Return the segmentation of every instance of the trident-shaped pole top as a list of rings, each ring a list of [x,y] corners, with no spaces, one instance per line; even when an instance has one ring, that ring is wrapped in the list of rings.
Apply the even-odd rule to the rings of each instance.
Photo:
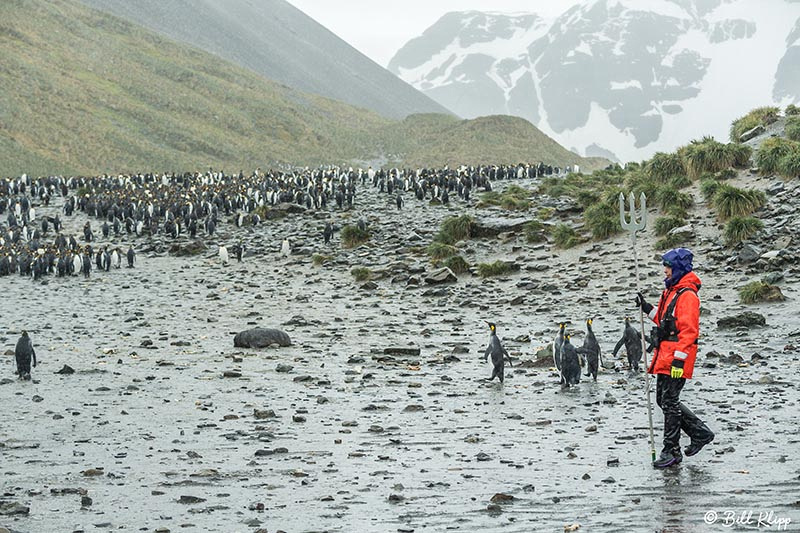
[[[627,217],[624,202],[624,194],[620,193],[619,198],[620,220],[622,228],[627,230],[634,234],[638,231],[645,229],[647,220],[646,197],[644,192],[640,193],[640,205],[641,211],[637,213],[635,202],[634,192],[629,193],[629,199],[630,213],[629,211],[630,221]]]

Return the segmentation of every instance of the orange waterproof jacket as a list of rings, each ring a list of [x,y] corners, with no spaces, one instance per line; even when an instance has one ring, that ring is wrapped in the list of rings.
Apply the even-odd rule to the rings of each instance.
[[[701,281],[694,272],[688,272],[673,286],[664,290],[657,306],[649,313],[649,317],[656,325],[660,325],[666,314],[667,308],[676,296],[680,289],[686,289],[678,297],[673,314],[676,320],[677,333],[677,340],[662,339],[659,347],[654,350],[653,359],[648,369],[648,373],[670,375],[673,359],[679,359],[684,361],[684,369],[683,378],[691,379],[697,352],[697,340],[699,336],[699,317],[700,301],[697,293],[701,286]]]

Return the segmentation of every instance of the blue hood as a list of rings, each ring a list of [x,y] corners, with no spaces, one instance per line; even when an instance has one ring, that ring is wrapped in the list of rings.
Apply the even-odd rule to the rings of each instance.
[[[675,285],[682,277],[693,269],[692,263],[693,257],[693,253],[689,250],[685,248],[676,248],[669,251],[662,255],[662,261],[664,265],[672,268],[672,277],[665,279],[665,286],[669,288]]]

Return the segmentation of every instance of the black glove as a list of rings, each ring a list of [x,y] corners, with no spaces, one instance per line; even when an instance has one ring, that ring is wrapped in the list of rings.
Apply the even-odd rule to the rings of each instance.
[[[644,313],[648,315],[653,310],[653,306],[645,301],[643,296],[641,292],[638,292],[635,301],[636,306],[641,308]]]

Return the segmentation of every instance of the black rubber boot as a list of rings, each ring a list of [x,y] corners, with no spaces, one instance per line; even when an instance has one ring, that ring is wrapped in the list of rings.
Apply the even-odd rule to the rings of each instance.
[[[667,468],[679,464],[682,460],[682,455],[679,449],[675,449],[671,450],[665,450],[661,452],[660,456],[653,464],[654,467],[660,469]]]
[[[696,440],[693,438],[689,446],[685,448],[685,454],[690,457],[696,455],[706,445],[710,443],[714,440],[714,435],[712,432],[709,437],[704,440]]]

